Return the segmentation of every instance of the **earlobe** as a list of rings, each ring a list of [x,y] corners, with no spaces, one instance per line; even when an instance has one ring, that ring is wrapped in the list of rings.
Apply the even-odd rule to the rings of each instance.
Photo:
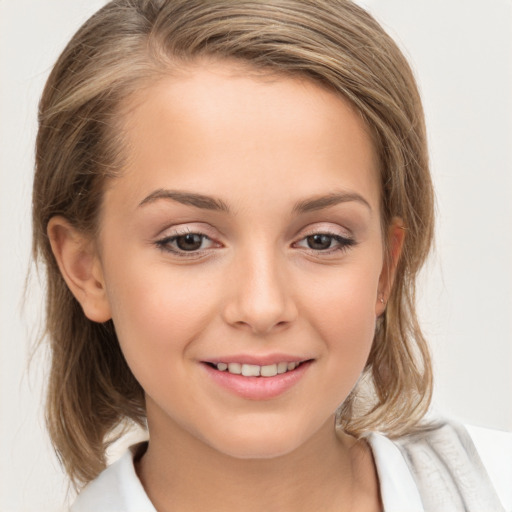
[[[95,322],[105,322],[111,318],[110,306],[107,297],[101,264],[93,241],[74,227],[64,217],[56,216],[51,218],[48,224],[47,232],[53,252],[62,275],[68,287],[74,296],[81,305],[86,317]]]
[[[400,257],[402,253],[403,245],[406,233],[406,230],[402,219],[398,217],[394,217],[387,231],[387,245],[386,256],[379,280],[378,293],[376,307],[376,317],[384,313],[388,299],[391,293],[396,271]]]

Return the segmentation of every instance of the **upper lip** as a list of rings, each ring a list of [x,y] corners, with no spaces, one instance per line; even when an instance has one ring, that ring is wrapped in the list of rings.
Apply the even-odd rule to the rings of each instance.
[[[224,363],[228,364],[233,363],[248,364],[262,366],[270,365],[285,362],[294,362],[298,363],[307,361],[313,358],[286,354],[253,355],[245,354],[238,355],[230,355],[228,356],[209,358],[202,361],[213,364]]]

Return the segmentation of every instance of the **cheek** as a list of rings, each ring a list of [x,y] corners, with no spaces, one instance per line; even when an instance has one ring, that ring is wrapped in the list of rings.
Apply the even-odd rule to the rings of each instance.
[[[330,355],[334,355],[333,364],[342,366],[351,373],[350,367],[358,372],[362,371],[371,348],[375,330],[376,318],[375,311],[379,274],[379,265],[339,269],[328,279],[323,279],[321,283],[313,284],[309,287],[309,293],[307,299],[309,305],[306,309],[310,311],[310,322],[326,344]]]
[[[178,350],[183,351],[187,345],[208,323],[214,311],[215,296],[212,288],[206,280],[191,276],[186,272],[178,272],[164,265],[144,265],[139,262],[127,260],[112,266],[108,274],[107,287],[113,320],[120,343],[127,360],[157,360],[167,353],[172,353]],[[130,276],[127,280],[124,276]]]

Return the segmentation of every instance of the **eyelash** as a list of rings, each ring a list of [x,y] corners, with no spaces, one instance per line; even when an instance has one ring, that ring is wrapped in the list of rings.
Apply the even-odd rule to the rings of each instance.
[[[210,248],[187,251],[171,245],[177,242],[181,238],[191,235],[201,237],[201,246],[206,239],[212,242],[212,247],[216,243],[209,237],[203,233],[190,231],[185,231],[183,232],[177,233],[156,241],[157,247],[161,250],[178,256],[184,258],[200,258]]]
[[[327,231],[319,231],[307,235],[302,238],[297,242],[293,244],[296,245],[300,242],[306,241],[310,238],[317,236],[323,236],[331,238],[331,245],[333,241],[337,243],[337,246],[333,247],[329,247],[326,249],[314,249],[309,247],[305,247],[306,250],[312,254],[317,255],[329,255],[347,251],[358,243],[352,238],[345,237],[338,234]]]
[[[205,240],[211,241],[213,247],[216,243],[208,236],[200,232],[186,231],[187,232],[177,233],[166,237],[155,242],[156,246],[161,250],[178,256],[182,258],[200,258],[211,248],[192,250],[189,251],[171,246],[180,239],[189,235],[201,237],[201,246]],[[326,249],[314,249],[310,247],[304,247],[310,254],[319,255],[325,255],[348,251],[352,247],[358,243],[353,239],[326,231],[319,231],[304,236],[299,241],[294,243],[293,246],[297,246],[301,242],[306,241],[310,238],[317,236],[324,236],[330,238],[330,245],[333,241],[337,243],[337,247],[329,247]]]

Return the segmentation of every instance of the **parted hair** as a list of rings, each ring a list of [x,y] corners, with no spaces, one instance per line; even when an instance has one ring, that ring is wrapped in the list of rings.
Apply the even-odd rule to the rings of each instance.
[[[78,487],[94,478],[105,466],[107,448],[117,428],[128,420],[145,426],[145,394],[124,360],[112,321],[101,324],[89,320],[65,284],[52,253],[47,232],[48,221],[59,214],[85,234],[95,237],[105,181],[122,174],[126,148],[122,127],[123,107],[134,93],[185,64],[204,58],[236,61],[262,72],[307,78],[329,89],[352,104],[362,117],[371,133],[379,161],[383,230],[398,216],[404,221],[406,237],[385,313],[378,319],[372,348],[362,378],[336,414],[339,427],[358,437],[376,429],[395,437],[416,429],[428,408],[432,392],[432,371],[428,349],[417,320],[415,305],[415,279],[430,250],[433,236],[433,196],[422,107],[413,73],[397,45],[367,11],[347,0],[114,0],[105,5],[78,30],[54,65],[40,101],[33,200],[33,250],[35,259],[44,265],[47,283],[45,337],[49,344],[51,359],[46,409],[47,427],[58,455],[72,482]]]

